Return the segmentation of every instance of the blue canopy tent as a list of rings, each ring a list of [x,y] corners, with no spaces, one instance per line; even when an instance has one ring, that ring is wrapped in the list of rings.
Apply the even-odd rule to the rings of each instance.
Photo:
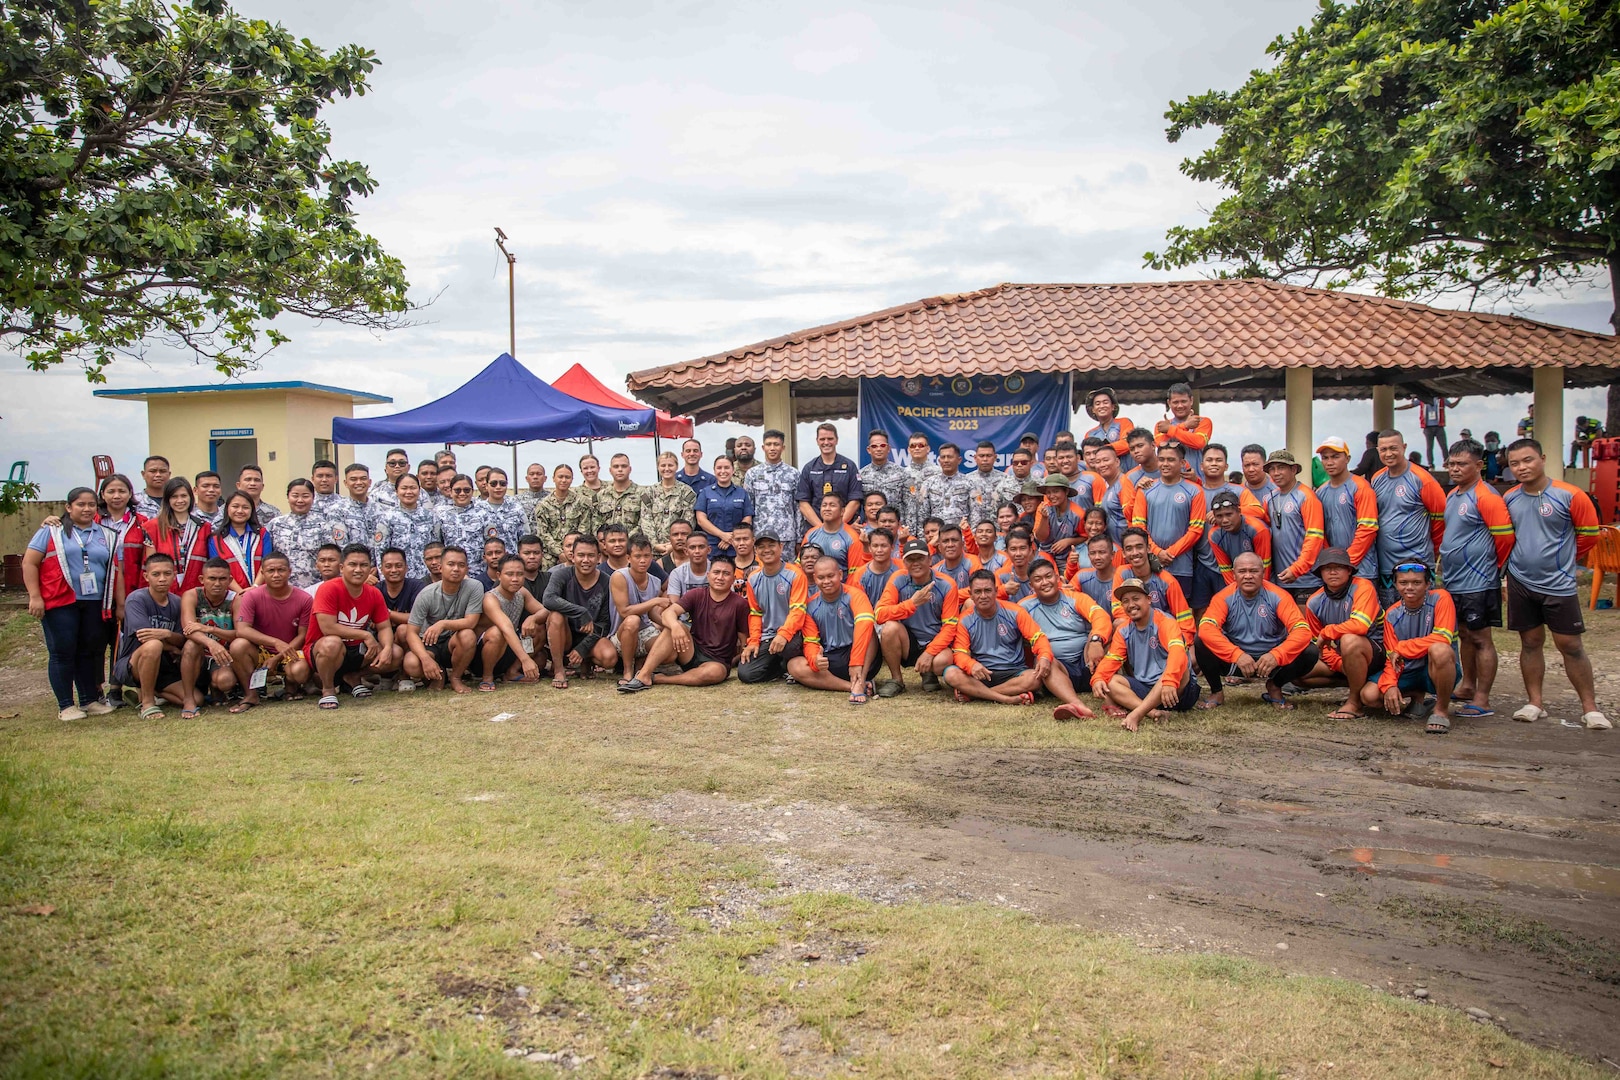
[[[656,414],[653,408],[623,409],[586,403],[557,390],[517,362],[511,355],[503,353],[470,380],[445,396],[417,408],[389,416],[354,419],[333,418],[333,442],[348,444],[403,443],[495,443],[514,446],[527,441],[584,440],[656,433]]]

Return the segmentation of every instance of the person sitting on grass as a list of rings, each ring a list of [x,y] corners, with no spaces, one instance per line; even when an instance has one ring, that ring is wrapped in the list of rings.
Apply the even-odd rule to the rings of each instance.
[[[749,608],[746,596],[733,590],[735,567],[732,556],[718,551],[708,562],[708,582],[670,598],[671,602],[655,613],[664,630],[650,648],[635,677],[617,688],[624,693],[634,693],[658,685],[707,686],[724,682],[747,641],[749,630]],[[681,667],[678,674],[657,674],[657,669],[672,662]],[[683,615],[690,619],[690,628],[681,622]]]
[[[1085,593],[1065,589],[1054,565],[1044,557],[1035,561],[1029,572],[1031,595],[1018,602],[1047,636],[1055,662],[1043,685],[1059,702],[1052,715],[1058,720],[1090,718],[1094,713],[1078,698],[1079,689],[1089,688],[1092,672],[1100,662],[1114,630],[1110,612],[1096,603]]]
[[[1167,711],[1188,711],[1197,703],[1197,684],[1191,673],[1186,647],[1178,622],[1155,607],[1144,581],[1127,576],[1115,589],[1115,599],[1126,618],[1116,624],[1110,644],[1092,677],[1092,692],[1102,699],[1105,713],[1121,720],[1121,727],[1136,732],[1143,717],[1157,718]]]
[[[181,596],[181,629],[186,638],[181,653],[182,719],[195,719],[200,709],[200,691],[217,694],[222,700],[235,689],[246,684],[251,673],[230,650],[236,636],[232,611],[237,594],[232,591],[233,577],[232,567],[224,558],[213,557],[204,564],[201,585]]]
[[[337,683],[342,680],[357,701],[371,696],[372,691],[363,679],[368,675],[380,676],[391,671],[393,629],[382,593],[367,581],[375,571],[371,553],[366,544],[352,543],[343,549],[340,576],[319,586],[311,608],[316,631],[305,653],[321,684],[320,709],[338,709]]]
[[[1280,710],[1292,710],[1280,687],[1314,669],[1319,657],[1306,619],[1288,593],[1264,579],[1264,565],[1259,555],[1251,552],[1238,555],[1232,566],[1236,582],[1215,595],[1202,618],[1195,647],[1197,662],[1212,688],[1211,696],[1199,705],[1207,709],[1224,703],[1224,675],[1265,680],[1263,700]]]
[[[379,579],[376,584],[388,608],[395,639],[387,664],[392,669],[400,669],[406,650],[403,634],[416,598],[424,587],[422,582],[408,576],[407,558],[403,550],[396,547],[386,547],[379,554]],[[414,682],[407,677],[395,688],[407,692],[414,690]]]
[[[1367,706],[1382,706],[1386,713],[1425,721],[1426,734],[1449,734],[1451,694],[1459,679],[1457,620],[1453,601],[1447,590],[1430,587],[1430,567],[1421,563],[1401,563],[1394,568],[1394,587],[1399,599],[1384,612],[1385,667],[1376,685],[1364,688],[1362,700]]]
[[[644,657],[663,629],[655,613],[669,602],[663,594],[665,582],[650,573],[654,552],[650,539],[639,532],[628,539],[628,564],[615,570],[610,577],[611,619],[616,623],[609,638],[619,654],[622,670],[621,683],[628,683],[634,676],[639,658]]]
[[[863,590],[845,583],[845,570],[835,557],[824,555],[813,565],[812,574],[818,591],[811,594],[803,627],[803,654],[788,659],[788,672],[796,682],[811,689],[848,692],[851,704],[866,704],[874,690],[865,675],[876,665],[877,651],[874,614]],[[830,499],[823,499],[824,506],[830,505]]]
[[[705,535],[697,532],[689,532],[681,542],[685,548],[683,560],[669,571],[665,584],[667,595],[677,597],[692,589],[706,587],[708,583],[709,557],[710,548]],[[672,526],[671,534],[674,545],[675,530]]]
[[[799,566],[783,560],[781,539],[767,530],[756,537],[756,548],[759,564],[747,581],[745,593],[750,607],[750,626],[749,641],[739,658],[738,677],[741,683],[756,683],[779,680],[787,674],[787,661],[802,650],[801,630],[808,602],[808,579]]]
[[[1385,663],[1377,591],[1371,580],[1355,575],[1350,553],[1344,548],[1328,548],[1318,558],[1315,571],[1324,584],[1308,599],[1303,612],[1317,643],[1320,658],[1313,670],[1293,682],[1302,687],[1346,686],[1349,694],[1329,716],[1329,720],[1344,721],[1363,718],[1363,691],[1370,677],[1378,675]]]
[[[951,665],[944,671],[944,680],[953,690],[957,701],[984,700],[1003,704],[1034,705],[1035,694],[1053,669],[1053,656],[1050,644],[1034,619],[1022,608],[998,598],[995,574],[979,569],[970,577],[967,591],[971,607],[962,613],[956,628]],[[1024,652],[1026,646],[1035,654],[1034,668],[1026,666]]]
[[[906,543],[903,555],[904,572],[894,574],[884,588],[875,612],[879,629],[880,648],[890,676],[877,687],[878,696],[889,699],[904,692],[903,667],[914,666],[920,677],[922,690],[929,692],[940,690],[940,676],[951,663],[950,650],[953,644],[960,606],[960,597],[954,582],[931,567],[927,542],[914,538]]]
[[[545,624],[546,611],[525,586],[525,565],[520,555],[506,555],[496,565],[496,587],[484,594],[479,622],[480,692],[494,692],[497,676],[509,682],[537,681],[541,674],[533,656],[534,643]]]
[[[451,544],[443,549],[439,561],[440,579],[424,587],[413,604],[407,625],[405,643],[408,651],[403,663],[405,674],[414,682],[424,682],[429,689],[444,689],[447,677],[451,689],[458,694],[470,693],[462,678],[476,657],[475,629],[482,615],[484,591],[479,583],[469,578],[469,558],[464,548]]]
[[[124,604],[122,630],[113,682],[123,687],[125,701],[138,708],[140,718],[150,720],[164,719],[165,715],[156,702],[159,695],[171,704],[179,705],[183,701],[180,655],[185,639],[181,631],[181,600],[169,591],[176,577],[176,561],[166,553],[155,552],[146,556],[142,569],[147,585],[127,597]]]
[[[934,561],[934,571],[954,581],[964,599],[971,575],[981,569],[981,563],[977,557],[966,552],[962,527],[958,524],[941,523],[936,534],[937,557]]]
[[[238,597],[234,614],[236,635],[230,647],[234,661],[250,674],[244,685],[244,698],[229,709],[232,714],[244,713],[260,704],[262,694],[251,673],[260,668],[265,669],[265,682],[278,677],[284,679],[285,700],[298,700],[311,673],[303,652],[310,627],[312,600],[304,590],[291,587],[291,565],[286,553],[271,551],[259,563],[263,584],[246,590]]]
[[[610,628],[611,593],[608,575],[601,573],[601,547],[594,537],[580,533],[574,540],[569,563],[552,568],[542,602],[547,612],[547,635],[552,664],[554,689],[567,689],[569,676],[594,677],[595,668],[611,669],[617,658],[615,647],[606,637]]]

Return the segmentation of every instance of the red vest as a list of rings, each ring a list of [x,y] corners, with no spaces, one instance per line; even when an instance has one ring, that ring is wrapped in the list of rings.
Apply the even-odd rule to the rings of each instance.
[[[49,610],[76,603],[78,599],[73,583],[73,570],[66,565],[64,535],[60,527],[48,529],[47,546],[40,567],[40,591],[45,608]],[[117,556],[118,542],[116,531],[104,525],[97,524],[91,529],[100,529],[110,555],[107,575],[102,592],[102,611],[104,619],[111,619],[113,615],[114,596],[119,568]]]

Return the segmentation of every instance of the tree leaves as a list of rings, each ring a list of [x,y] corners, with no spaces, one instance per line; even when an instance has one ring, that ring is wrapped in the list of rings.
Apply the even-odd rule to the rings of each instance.
[[[1230,190],[1201,227],[1171,229],[1165,251],[1145,256],[1150,266],[1169,269],[1211,260],[1234,265],[1236,274],[1303,280],[1334,287],[1365,281],[1394,297],[1459,290],[1496,294],[1535,284],[1584,280],[1598,266],[1620,263],[1620,5],[1604,0],[1371,0],[1352,5],[1325,0],[1311,24],[1273,42],[1268,50],[1276,62],[1233,92],[1211,91],[1169,106],[1169,140],[1208,126],[1221,129],[1214,147],[1182,163],[1183,173]]]
[[[267,22],[242,18],[218,0],[173,7],[158,0],[25,0],[0,6],[0,341],[39,371],[70,360],[82,365],[91,381],[103,381],[106,365],[156,339],[186,348],[227,375],[253,366],[262,350],[287,340],[265,324],[284,312],[378,328],[394,327],[408,307],[404,266],[355,226],[352,201],[377,187],[363,163],[333,160],[319,108],[340,96],[362,95],[378,62],[371,51],[349,44],[330,53]]]

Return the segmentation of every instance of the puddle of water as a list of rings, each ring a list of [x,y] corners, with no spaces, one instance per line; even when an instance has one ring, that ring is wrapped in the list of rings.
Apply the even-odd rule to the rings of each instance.
[[[1331,858],[1352,863],[1356,869],[1366,873],[1418,879],[1436,884],[1458,884],[1457,875],[1485,879],[1495,888],[1525,888],[1554,891],[1574,895],[1620,898],[1620,869],[1599,865],[1483,856],[1438,854],[1391,849],[1357,847],[1337,849],[1329,853]]]

